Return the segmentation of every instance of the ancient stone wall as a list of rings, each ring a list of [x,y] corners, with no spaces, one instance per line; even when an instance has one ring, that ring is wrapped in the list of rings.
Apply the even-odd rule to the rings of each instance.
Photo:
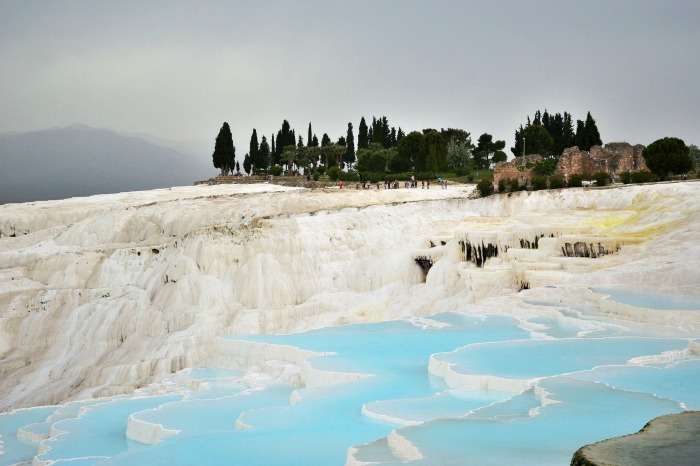
[[[633,145],[621,141],[620,143],[609,143],[604,146],[593,146],[590,151],[584,151],[575,146],[565,149],[561,156],[557,165],[557,171],[566,179],[575,174],[590,176],[597,172],[604,172],[616,177],[627,171],[648,171],[643,156],[644,145]]]
[[[497,164],[494,169],[493,178],[495,190],[498,188],[498,184],[501,179],[506,180],[518,180],[519,184],[522,185],[528,184],[532,178],[533,174],[533,168],[535,164],[543,160],[542,156],[537,154],[533,154],[522,157],[517,157],[510,161]]]

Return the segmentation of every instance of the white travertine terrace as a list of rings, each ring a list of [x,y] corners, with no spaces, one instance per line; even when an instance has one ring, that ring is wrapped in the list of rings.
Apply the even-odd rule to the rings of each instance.
[[[614,302],[589,289],[602,284],[698,296],[700,279],[700,183],[689,182],[595,190],[575,189],[494,196],[470,201],[471,187],[427,190],[300,190],[265,184],[200,186],[0,206],[0,394],[0,409],[60,402],[64,400],[129,393],[189,366],[248,367],[266,362],[266,372],[304,386],[324,383],[327,376],[303,368],[307,355],[296,356],[289,350],[275,355],[269,344],[255,348],[220,337],[240,333],[289,332],[355,322],[373,322],[402,317],[424,317],[443,311],[507,313],[517,317],[554,313],[553,306],[567,307],[610,323],[623,322],[659,335],[687,335],[700,329],[698,314],[678,311],[653,312]],[[610,252],[599,257],[566,257],[561,248],[577,243],[603,245]],[[464,243],[499,249],[480,266],[465,259]],[[431,266],[426,276],[414,260],[419,257],[430,258]]]

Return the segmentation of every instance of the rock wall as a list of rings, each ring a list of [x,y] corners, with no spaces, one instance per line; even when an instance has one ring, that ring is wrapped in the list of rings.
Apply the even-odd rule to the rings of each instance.
[[[529,183],[533,175],[532,169],[535,164],[543,160],[543,156],[536,154],[532,154],[522,157],[517,157],[510,161],[497,164],[494,169],[493,178],[495,188],[497,189],[500,180],[517,180],[520,185],[525,185]]]
[[[590,151],[584,151],[575,146],[565,149],[561,156],[557,165],[557,171],[566,179],[575,174],[586,175],[592,175],[597,172],[604,172],[616,177],[627,171],[649,171],[643,156],[644,145],[633,145],[623,142],[617,143],[609,143],[604,146],[593,146]]]
[[[644,145],[634,145],[624,142],[615,142],[600,146],[594,146],[588,151],[581,150],[576,146],[565,149],[560,157],[555,171],[564,177],[567,182],[571,175],[579,175],[590,176],[598,172],[605,172],[615,178],[625,172],[632,171],[649,171],[643,156]],[[499,180],[518,180],[520,185],[525,185],[530,182],[534,174],[532,169],[535,164],[543,160],[542,156],[534,154],[523,157],[517,157],[510,161],[497,164],[493,173],[494,186],[497,190]]]

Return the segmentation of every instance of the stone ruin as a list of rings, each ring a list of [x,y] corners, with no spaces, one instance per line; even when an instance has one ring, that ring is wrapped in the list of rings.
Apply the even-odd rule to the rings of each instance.
[[[520,186],[529,184],[533,176],[533,170],[534,165],[543,160],[543,156],[536,154],[532,154],[520,157],[516,157],[510,161],[497,164],[493,173],[493,180],[495,189],[498,190],[498,184],[501,179],[506,180],[517,180]]]
[[[581,150],[576,146],[565,149],[559,159],[555,173],[562,175],[567,182],[571,175],[591,176],[598,172],[606,172],[614,179],[618,178],[622,173],[629,171],[649,171],[643,156],[644,145],[633,145],[625,142],[607,143],[603,146],[594,146],[588,151]],[[522,157],[517,157],[510,161],[497,164],[493,174],[494,186],[496,190],[500,180],[517,180],[520,185],[525,185],[530,183],[533,176],[533,166],[544,159],[541,155],[533,154]]]
[[[603,146],[594,146],[588,151],[584,151],[575,146],[564,150],[558,162],[556,172],[562,175],[567,181],[570,176],[576,174],[587,176],[600,172],[604,172],[615,178],[627,171],[649,171],[643,156],[644,146],[621,142],[619,143],[609,143]]]

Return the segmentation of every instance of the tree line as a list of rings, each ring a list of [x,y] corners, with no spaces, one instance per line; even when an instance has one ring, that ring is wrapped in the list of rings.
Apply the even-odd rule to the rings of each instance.
[[[288,120],[284,119],[279,130],[270,134],[270,140],[264,135],[259,139],[257,129],[253,129],[249,144],[249,149],[243,158],[243,170],[246,174],[261,173],[280,174],[283,170],[293,174],[301,169],[322,172],[332,169],[352,168],[361,173],[443,172],[447,170],[461,174],[471,170],[486,169],[499,162],[507,160],[504,140],[495,140],[491,134],[483,133],[474,144],[468,131],[454,128],[440,129],[427,128],[420,131],[412,131],[407,134],[401,127],[390,124],[387,116],[373,117],[370,123],[363,117],[359,121],[356,140],[352,122],[348,122],[346,133],[333,142],[327,133],[323,133],[320,142],[310,122],[307,127],[306,140],[291,127]],[[236,172],[241,173],[240,166],[235,160],[235,150],[229,125],[225,121],[217,135],[213,157],[214,166],[224,175]]]
[[[576,120],[576,130],[574,130],[573,119],[569,112],[551,114],[545,109],[544,114],[537,109],[532,120],[527,115],[527,121],[523,127],[522,123],[515,132],[514,145],[511,149],[512,154],[517,157],[524,155],[537,154],[545,156],[553,156],[558,158],[567,147],[578,146],[581,150],[589,151],[592,146],[603,144],[596,122],[589,111],[585,120]]]

